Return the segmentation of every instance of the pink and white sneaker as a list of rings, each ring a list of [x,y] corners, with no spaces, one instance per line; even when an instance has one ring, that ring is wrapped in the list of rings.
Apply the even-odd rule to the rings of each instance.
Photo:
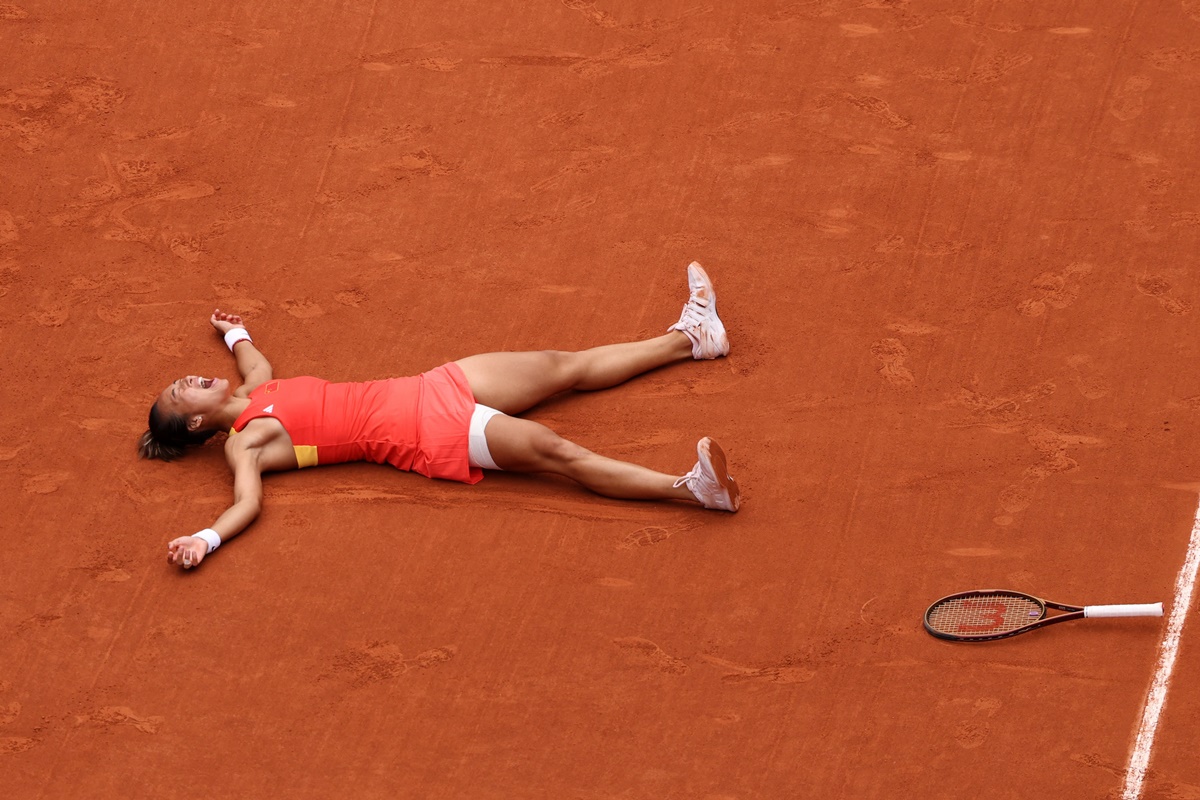
[[[698,359],[712,359],[727,355],[730,348],[725,328],[717,313],[716,296],[711,279],[698,262],[692,262],[688,268],[688,277],[690,296],[684,307],[679,321],[668,328],[668,332],[678,330],[687,335],[692,344],[693,358]]]
[[[728,473],[727,459],[724,452],[719,445],[708,437],[704,437],[698,442],[697,449],[699,460],[693,469],[674,483],[676,487],[685,485],[705,508],[733,512],[738,511],[741,499],[741,493],[738,484]]]

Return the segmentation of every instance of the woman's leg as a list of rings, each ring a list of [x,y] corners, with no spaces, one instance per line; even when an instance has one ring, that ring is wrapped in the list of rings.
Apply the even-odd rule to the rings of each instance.
[[[571,478],[596,493],[613,498],[652,500],[676,499],[697,501],[707,508],[735,512],[740,507],[741,493],[738,484],[729,474],[725,452],[707,436],[698,443],[697,450],[699,459],[693,469],[683,476],[668,475],[638,465],[601,456],[562,438],[541,423],[497,414],[487,422],[484,432],[490,455],[499,469],[520,472],[545,472]]]
[[[576,352],[561,351],[501,352],[470,356],[456,362],[464,372],[476,402],[511,415],[521,413],[554,395],[567,390],[590,391],[612,387],[653,369],[693,357],[691,341],[683,332],[673,331],[661,336],[646,340],[598,347]]]
[[[666,499],[697,500],[697,496],[681,480],[682,476],[665,474],[638,465],[601,456],[561,437],[540,423],[515,417],[497,415],[488,422],[485,431],[488,448],[497,466],[506,471],[551,473],[570,478],[594,492],[608,497],[624,499]]]
[[[567,390],[589,391],[611,387],[650,370],[687,358],[710,359],[725,356],[729,351],[728,337],[716,310],[716,294],[711,280],[699,263],[694,262],[688,266],[689,296],[679,321],[665,335],[647,340],[599,347],[577,352],[549,351],[514,353],[492,353],[468,357],[455,362],[463,369],[476,402],[511,415],[520,413],[554,395]]]

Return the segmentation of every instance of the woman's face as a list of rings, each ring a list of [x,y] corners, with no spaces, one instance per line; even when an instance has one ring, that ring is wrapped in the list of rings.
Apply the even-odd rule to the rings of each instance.
[[[230,385],[227,380],[219,378],[204,378],[197,376],[186,376],[173,382],[162,391],[158,399],[159,409],[164,412],[178,414],[188,418],[190,429],[194,417],[205,416],[219,409],[230,395]]]

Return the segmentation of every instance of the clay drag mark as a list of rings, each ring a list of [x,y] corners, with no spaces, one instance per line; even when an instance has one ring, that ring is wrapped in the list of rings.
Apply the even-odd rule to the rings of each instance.
[[[1112,385],[1104,377],[1101,370],[1090,356],[1083,354],[1077,354],[1067,358],[1067,363],[1073,370],[1072,381],[1080,393],[1089,400],[1096,400],[1110,395],[1112,391]]]
[[[789,684],[806,683],[815,677],[816,671],[799,664],[787,661],[763,667],[750,667],[709,655],[703,655],[703,660],[726,671],[721,680],[731,684],[750,682],[760,682],[774,684]]]
[[[907,390],[913,388],[916,381],[914,375],[905,363],[909,354],[907,347],[898,339],[892,338],[885,338],[874,343],[871,347],[871,352],[879,364],[878,371],[886,383],[896,389]]]
[[[79,722],[90,722],[106,727],[130,726],[142,733],[152,735],[157,734],[164,721],[162,716],[142,716],[126,706],[111,706],[101,708]]]
[[[674,51],[657,47],[652,44],[632,44],[606,50],[598,56],[584,56],[572,53],[503,55],[482,57],[478,62],[483,65],[510,67],[564,67],[573,73],[586,78],[603,77],[617,68],[638,69],[661,66],[668,63],[674,55]]]
[[[966,74],[962,74],[959,67],[946,69],[922,70],[917,73],[922,77],[961,86],[970,86],[991,84],[1000,81],[1013,72],[1032,62],[1034,56],[1024,53],[997,52],[986,57]]]
[[[23,706],[21,701],[5,699],[12,696],[12,685],[0,679],[0,734],[6,733],[5,729],[19,722],[22,714]],[[18,754],[32,749],[39,744],[45,727],[39,725],[32,730],[33,736],[11,735],[0,735],[0,756]]]
[[[689,669],[685,662],[668,654],[654,642],[640,637],[623,637],[614,639],[613,643],[625,653],[631,663],[652,668],[660,672],[673,675],[684,675]]]
[[[1023,316],[1038,317],[1045,315],[1047,307],[1061,310],[1067,308],[1079,298],[1083,285],[1083,279],[1093,271],[1093,265],[1081,262],[1071,264],[1059,272],[1044,272],[1031,281],[1031,286],[1038,292],[1035,296],[1021,301],[1018,306],[1018,310]]]
[[[1155,299],[1163,309],[1173,316],[1182,316],[1190,313],[1191,303],[1175,296],[1172,284],[1162,277],[1155,275],[1137,277],[1135,282],[1138,292],[1144,295]]]
[[[1115,93],[1108,112],[1120,121],[1130,121],[1141,115],[1145,109],[1144,95],[1153,83],[1149,78],[1142,76],[1130,76]]]
[[[0,736],[0,755],[10,755],[24,752],[33,749],[40,741],[34,737],[10,736]]]
[[[619,23],[612,15],[598,9],[596,3],[585,0],[560,0],[564,6],[580,14],[591,23],[602,28],[616,28]]]
[[[877,97],[846,94],[842,98],[852,106],[883,121],[887,126],[895,130],[901,130],[912,126],[912,120],[895,112],[887,102]]]
[[[327,679],[340,679],[357,688],[397,678],[413,670],[430,668],[451,661],[458,651],[453,645],[426,650],[411,658],[406,658],[395,644],[385,641],[372,641],[363,646],[346,650],[336,656],[330,670],[320,677]]]

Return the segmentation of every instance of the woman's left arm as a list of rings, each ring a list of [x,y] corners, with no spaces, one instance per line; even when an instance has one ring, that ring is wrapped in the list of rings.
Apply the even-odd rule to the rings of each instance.
[[[235,341],[231,347],[244,383],[235,392],[235,396],[246,397],[255,388],[273,377],[273,371],[269,362],[257,348],[246,333],[243,338]],[[224,335],[235,329],[246,330],[241,315],[229,314],[216,309],[210,319],[210,323],[220,333]]]
[[[214,549],[222,543],[239,534],[255,520],[261,512],[263,495],[262,482],[261,450],[252,446],[248,447],[234,436],[226,444],[226,455],[234,475],[234,504],[219,516],[211,527],[195,535],[178,537],[168,544],[168,561],[185,568],[195,567]]]

